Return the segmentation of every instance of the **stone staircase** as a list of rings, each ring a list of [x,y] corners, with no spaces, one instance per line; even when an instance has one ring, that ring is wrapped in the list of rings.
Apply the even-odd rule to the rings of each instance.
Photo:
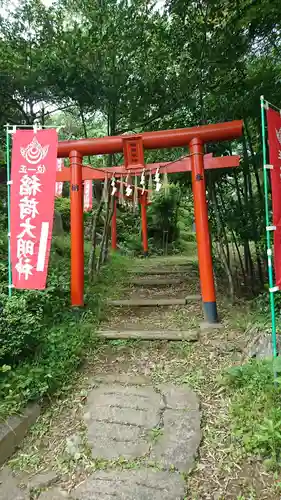
[[[198,339],[199,325],[202,318],[200,289],[197,265],[192,262],[185,262],[181,264],[171,264],[157,260],[157,265],[153,264],[153,258],[147,265],[139,263],[129,274],[128,284],[122,291],[122,298],[108,300],[108,306],[115,309],[114,314],[109,315],[115,319],[111,324],[105,321],[99,333],[102,337],[111,339],[173,340],[183,340],[194,341]]]

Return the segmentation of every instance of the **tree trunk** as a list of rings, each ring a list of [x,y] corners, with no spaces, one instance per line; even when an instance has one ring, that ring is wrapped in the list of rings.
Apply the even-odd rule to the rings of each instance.
[[[106,205],[106,214],[105,218],[103,231],[102,238],[100,246],[100,251],[98,261],[96,267],[96,273],[99,274],[100,269],[103,263],[104,255],[104,250],[106,243],[107,238],[109,221],[110,213],[110,201],[111,196],[109,192],[108,197],[108,201]]]
[[[93,214],[92,219],[92,223],[91,242],[91,246],[88,264],[88,276],[90,283],[93,279],[93,275],[95,267],[96,250],[97,234],[97,227],[99,218],[102,210],[103,204],[103,200],[101,199],[97,210],[95,214]]]
[[[233,279],[230,267],[222,242],[222,237],[225,236],[223,228],[223,222],[222,222],[218,206],[215,188],[215,184],[211,182],[211,177],[209,180],[210,192],[210,196],[216,218],[218,231],[218,237],[216,243],[219,255],[226,273],[229,285],[229,295],[233,303],[234,300],[234,288]]]

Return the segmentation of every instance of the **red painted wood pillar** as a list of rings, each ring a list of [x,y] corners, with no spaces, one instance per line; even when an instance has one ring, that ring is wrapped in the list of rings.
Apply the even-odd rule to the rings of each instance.
[[[83,195],[82,172],[82,155],[76,151],[71,151],[69,156],[71,173],[70,191],[71,209],[70,220],[71,218],[71,302],[72,306],[84,306],[84,238],[83,215]]]
[[[147,195],[145,194],[141,196],[141,201],[140,199],[141,205],[141,221],[142,233],[143,253],[146,258],[148,255],[148,243],[147,222]]]
[[[113,251],[116,251],[117,249],[117,200],[115,196],[113,201],[114,205],[113,212],[111,223],[111,246]]]
[[[206,321],[210,323],[214,323],[218,322],[216,299],[213,271],[211,248],[208,221],[208,212],[206,196],[206,190],[204,172],[204,165],[203,158],[204,154],[203,143],[200,139],[194,138],[189,145],[192,167],[192,184],[194,200],[194,208],[196,232],[199,270],[204,316]]]

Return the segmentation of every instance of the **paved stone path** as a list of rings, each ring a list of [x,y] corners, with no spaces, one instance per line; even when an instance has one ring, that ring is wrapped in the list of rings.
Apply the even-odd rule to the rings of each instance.
[[[112,375],[106,384],[106,376],[101,383],[95,378],[92,383],[93,387],[88,394],[84,412],[84,420],[87,431],[87,442],[91,449],[93,459],[102,459],[110,462],[110,466],[104,470],[96,471],[81,484],[68,493],[59,488],[59,477],[56,486],[49,485],[57,479],[47,476],[44,485],[44,477],[34,478],[31,484],[31,493],[36,485],[40,500],[137,500],[183,500],[185,496],[185,482],[181,473],[188,472],[192,468],[200,439],[200,416],[198,399],[189,388],[170,385],[153,386],[147,382],[147,378],[137,377],[117,377],[114,381]],[[27,500],[31,499],[28,489],[21,489],[18,485],[19,481],[14,478],[9,470],[5,469],[0,475],[0,500]],[[116,462],[121,458],[127,460],[126,468],[121,468]]]

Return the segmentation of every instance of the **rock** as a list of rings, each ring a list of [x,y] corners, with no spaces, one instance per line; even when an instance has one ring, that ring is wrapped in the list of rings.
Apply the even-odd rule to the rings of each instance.
[[[54,471],[48,471],[50,472],[40,473],[42,474],[37,474],[31,478],[30,479],[28,483],[28,487],[30,490],[33,489],[41,489],[46,488],[52,485],[59,480],[59,475]]]
[[[0,473],[0,500],[29,500],[29,495],[17,486],[18,481],[14,476],[11,470],[6,466]]]
[[[164,385],[157,386],[157,390],[159,390],[163,396],[167,409],[180,410],[185,410],[189,409],[191,411],[199,411],[199,401],[197,397],[194,392],[187,387],[170,386]]]
[[[76,460],[80,459],[81,453],[82,441],[81,436],[77,435],[74,434],[66,439],[66,441],[65,452]]]
[[[271,358],[272,356],[272,341],[271,334],[264,333],[266,334],[260,334],[255,337],[248,345],[245,351],[245,358],[254,358],[258,359]],[[277,346],[279,351],[281,344],[281,336],[279,333],[277,336]]]
[[[151,452],[150,459],[160,464],[163,468],[168,469],[172,466],[181,472],[187,472],[191,470],[193,466],[198,448],[201,440],[199,402],[194,392],[187,388],[169,387],[161,386],[161,390],[163,394],[167,407],[163,414],[163,432],[153,447]]]
[[[78,500],[182,500],[185,495],[185,483],[182,477],[176,473],[162,472],[151,469],[140,469],[142,470],[118,471],[100,471],[96,472],[74,490],[71,493],[71,498]]]
[[[44,492],[39,495],[39,500],[63,500],[70,499],[69,495],[65,491],[61,490],[58,488],[53,488],[49,490]]]

